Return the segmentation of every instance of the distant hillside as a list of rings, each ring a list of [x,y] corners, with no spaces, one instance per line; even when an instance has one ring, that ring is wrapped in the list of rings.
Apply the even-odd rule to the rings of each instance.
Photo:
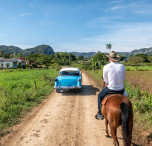
[[[152,53],[152,47],[148,48],[136,49],[130,52],[118,52],[116,53],[123,55],[121,56],[126,56],[127,58],[131,56],[134,56],[138,54],[144,54],[151,55]]]
[[[40,45],[32,48],[26,49],[24,50],[18,47],[12,46],[10,46],[0,45],[0,50],[4,52],[4,53],[17,55],[18,54],[22,54],[23,56],[27,56],[31,54],[46,54],[50,55],[51,54],[55,54],[54,50],[53,49],[53,48],[48,45]]]
[[[2,51],[6,54],[20,54],[22,51],[22,49],[18,47],[14,46],[12,46],[0,45],[0,51]]]
[[[128,52],[117,52],[119,55],[124,56],[127,58],[129,58],[130,57],[130,53]]]
[[[152,53],[152,47],[148,48],[144,48],[137,50],[139,49],[134,50],[130,52],[117,52],[118,54],[126,57],[127,58],[131,57],[129,56],[134,56],[138,54],[144,54],[151,55]],[[98,52],[90,52],[86,53],[86,52],[81,53],[77,52],[70,52],[77,56],[81,56],[81,55],[85,57],[86,59],[87,57],[90,58],[96,54]]]
[[[96,53],[97,52],[81,52],[83,53],[77,52],[69,52],[71,53],[78,57],[78,56],[82,56],[81,55],[85,57],[83,58],[89,58],[93,57]]]
[[[14,46],[12,46],[0,45],[0,51],[3,51],[6,55],[6,53],[9,54],[15,54],[13,55],[22,54],[23,56],[27,56],[31,54],[46,54],[50,55],[51,54],[55,54],[55,53],[52,47],[48,45],[40,45],[32,48],[24,49],[24,50],[18,47]],[[130,52],[116,52],[119,54],[123,56],[126,56],[128,59],[131,55],[134,56],[138,54],[144,54],[151,55],[152,53],[152,47],[148,48],[137,49]],[[97,52],[70,52],[71,53],[78,57],[78,56],[82,56],[81,55],[85,57],[86,58],[90,58],[94,56]]]
[[[130,55],[134,56],[138,54],[144,54],[151,55],[152,53],[152,47],[148,48],[144,48],[137,50],[137,49],[130,52]]]
[[[33,48],[30,48],[22,51],[24,52],[22,54],[25,56],[27,56],[31,54],[46,54],[50,55],[51,54],[55,54],[53,48],[48,45],[41,45],[37,46]]]

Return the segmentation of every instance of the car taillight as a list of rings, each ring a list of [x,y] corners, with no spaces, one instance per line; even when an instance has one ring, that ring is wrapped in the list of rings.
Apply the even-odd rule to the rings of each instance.
[[[57,79],[54,80],[57,81]]]
[[[78,80],[81,81],[81,79]]]

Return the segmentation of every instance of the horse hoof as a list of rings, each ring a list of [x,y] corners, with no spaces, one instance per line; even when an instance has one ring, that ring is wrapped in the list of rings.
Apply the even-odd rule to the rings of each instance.
[[[104,136],[109,137],[111,137],[107,134]]]

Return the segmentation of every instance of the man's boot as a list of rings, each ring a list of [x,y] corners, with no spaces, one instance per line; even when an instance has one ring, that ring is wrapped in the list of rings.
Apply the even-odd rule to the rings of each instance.
[[[102,114],[100,114],[99,110],[95,116],[95,118],[99,120],[103,120],[104,118]]]

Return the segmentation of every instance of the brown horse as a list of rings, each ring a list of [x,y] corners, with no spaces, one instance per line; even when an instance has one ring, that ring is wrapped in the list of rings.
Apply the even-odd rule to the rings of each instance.
[[[129,99],[126,97],[120,94],[112,94],[114,95],[110,95],[103,100],[102,105],[102,113],[105,119],[106,131],[106,136],[109,137],[108,128],[108,122],[110,127],[112,137],[114,141],[114,143],[113,141],[114,146],[119,146],[119,143],[117,137],[117,129],[120,125],[122,126],[122,130],[123,144],[125,146],[130,146],[131,144],[132,137],[133,119],[133,114],[132,105]]]

